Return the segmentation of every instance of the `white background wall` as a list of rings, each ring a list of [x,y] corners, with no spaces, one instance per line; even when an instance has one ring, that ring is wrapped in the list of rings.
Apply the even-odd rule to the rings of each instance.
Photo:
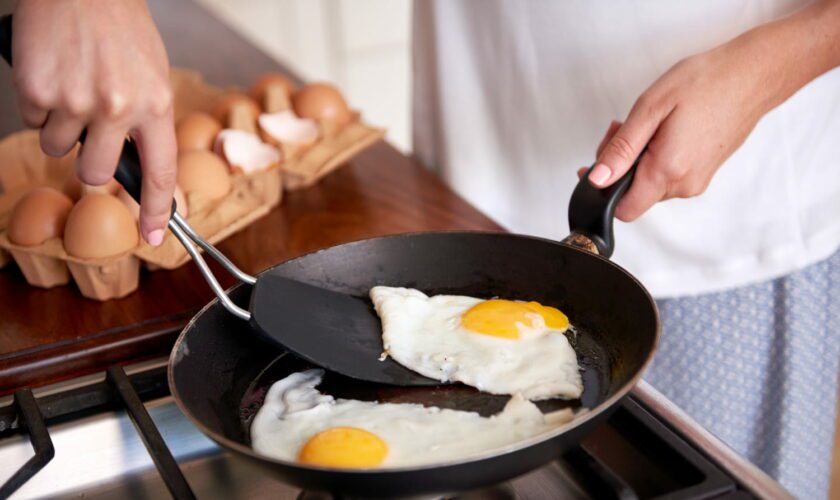
[[[367,122],[388,128],[388,140],[404,151],[410,150],[410,28],[411,0],[197,0],[250,41],[309,80],[327,80],[339,86],[352,107],[361,110]]]

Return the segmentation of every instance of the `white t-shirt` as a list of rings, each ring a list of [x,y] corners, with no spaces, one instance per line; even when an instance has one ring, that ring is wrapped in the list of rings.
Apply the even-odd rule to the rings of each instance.
[[[414,148],[421,161],[435,168],[465,198],[511,231],[559,239],[568,235],[567,206],[578,168],[591,164],[601,137],[612,119],[623,120],[638,96],[678,60],[717,46],[758,25],[793,12],[807,2],[794,0],[677,2],[670,0],[646,1],[541,1],[525,2],[444,0],[415,2],[414,39]],[[742,147],[722,167],[703,196],[660,203],[632,224],[616,224],[616,251],[612,259],[633,273],[659,298],[716,291],[780,276],[829,256],[840,246],[840,69],[816,79],[762,119]]]

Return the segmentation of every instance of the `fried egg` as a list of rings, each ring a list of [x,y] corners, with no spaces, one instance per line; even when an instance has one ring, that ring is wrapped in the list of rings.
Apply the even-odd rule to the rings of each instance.
[[[579,398],[583,390],[576,354],[565,334],[570,327],[568,318],[558,309],[537,303],[496,299],[486,300],[465,296],[441,295],[430,297],[415,289],[378,286],[371,289],[370,296],[382,323],[383,357],[389,356],[402,365],[422,375],[445,382],[456,381],[493,394],[520,394],[526,399],[537,400],[559,397],[570,399]]]
[[[422,465],[466,459],[508,446],[558,427],[572,420],[573,413],[569,408],[544,414],[532,403],[518,396],[513,396],[501,412],[487,418],[477,413],[423,406],[419,404],[382,403],[334,398],[315,389],[322,379],[324,371],[319,368],[292,374],[274,383],[267,392],[263,405],[251,423],[251,443],[255,451],[268,457],[322,467],[349,468],[381,468]]]

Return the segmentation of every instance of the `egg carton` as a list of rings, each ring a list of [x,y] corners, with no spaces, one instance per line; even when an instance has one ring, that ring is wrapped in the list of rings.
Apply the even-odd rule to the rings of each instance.
[[[323,120],[318,122],[320,133],[319,139],[312,144],[302,147],[282,146],[284,160],[280,166],[284,189],[289,190],[303,189],[312,186],[325,176],[346,163],[354,156],[382,139],[386,133],[384,129],[370,126],[362,121],[360,113],[352,110],[349,123],[340,126]],[[175,99],[175,113],[176,121],[191,112],[198,111],[212,114],[219,100],[231,92],[242,92],[241,89],[233,88],[224,89],[207,84],[198,72],[181,69],[173,69],[171,73],[171,82]]]
[[[41,152],[38,131],[23,131],[0,140],[0,160],[3,164],[0,174],[0,268],[15,260],[29,284],[43,288],[64,285],[74,280],[84,296],[98,300],[106,300],[125,296],[139,287],[139,267],[143,265],[152,270],[177,268],[190,260],[189,255],[172,234],[167,232],[161,245],[154,248],[142,241],[136,248],[123,254],[103,259],[85,260],[66,254],[61,238],[53,238],[38,246],[26,247],[13,244],[5,233],[9,214],[19,198],[35,187],[47,186],[62,190],[74,171],[76,150],[61,158],[51,158]],[[275,206],[281,202],[284,189],[298,189],[310,186],[382,137],[385,130],[370,127],[362,123],[358,113],[353,113],[350,123],[339,127],[327,122],[320,122],[320,139],[307,147],[284,150],[287,158],[281,166],[248,175],[236,174],[231,177],[231,191],[220,200],[206,200],[196,193],[187,194],[188,222],[208,241],[215,244],[267,214]],[[198,72],[173,69],[171,76],[174,95],[176,120],[190,112],[199,111],[209,112],[228,90],[205,84]]]
[[[83,296],[98,300],[105,300],[122,297],[137,289],[139,282],[139,269],[141,261],[150,269],[175,269],[190,260],[189,254],[171,233],[167,233],[162,244],[155,248],[143,242],[127,253],[102,259],[80,259],[66,253],[61,238],[53,238],[38,246],[20,246],[11,242],[4,229],[0,234],[0,247],[16,262],[30,285],[46,288],[67,284],[72,276]],[[191,193],[187,198],[190,224],[211,243],[215,243],[244,228],[267,213],[281,201],[282,193],[280,177],[273,168],[250,176],[233,175],[231,191],[220,200],[210,201]]]
[[[138,289],[140,261],[131,251],[115,256],[102,259],[80,259],[66,253],[61,238],[52,238],[37,246],[23,246],[12,244],[5,231],[0,234],[0,246],[9,252],[30,285],[46,288],[68,284],[72,276],[83,296],[97,300],[106,300],[125,296]]]

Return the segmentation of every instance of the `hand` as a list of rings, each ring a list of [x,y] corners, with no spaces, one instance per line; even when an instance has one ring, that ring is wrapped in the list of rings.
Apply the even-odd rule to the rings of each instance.
[[[719,167],[743,143],[762,116],[812,79],[840,63],[840,1],[823,1],[790,17],[755,29],[715,49],[683,60],[670,69],[639,97],[624,123],[612,122],[597,152],[597,162],[588,179],[597,187],[607,187],[623,176],[646,146],[647,150],[640,160],[633,183],[616,208],[616,218],[632,222],[658,201],[696,196],[704,192]]]
[[[132,137],[137,144],[144,173],[140,215],[140,228],[144,238],[152,245],[160,244],[169,218],[176,177],[176,145],[174,132],[172,98],[167,54],[145,3],[140,0],[20,0],[13,18],[13,73],[18,93],[18,105],[23,120],[29,127],[40,128],[40,144],[46,154],[62,157],[72,149],[83,129],[87,127],[87,137],[77,160],[77,174],[84,183],[102,185],[112,178],[126,135]]]
[[[748,66],[740,67],[725,48],[686,59],[679,63],[661,77],[637,100],[625,122],[612,122],[597,151],[597,163],[589,177],[594,186],[605,187],[622,177],[646,145],[648,149],[641,159],[632,185],[617,207],[615,217],[628,222],[636,219],[658,201],[696,196],[704,192],[719,167],[744,141],[766,110],[762,100],[755,95],[757,79]]]

